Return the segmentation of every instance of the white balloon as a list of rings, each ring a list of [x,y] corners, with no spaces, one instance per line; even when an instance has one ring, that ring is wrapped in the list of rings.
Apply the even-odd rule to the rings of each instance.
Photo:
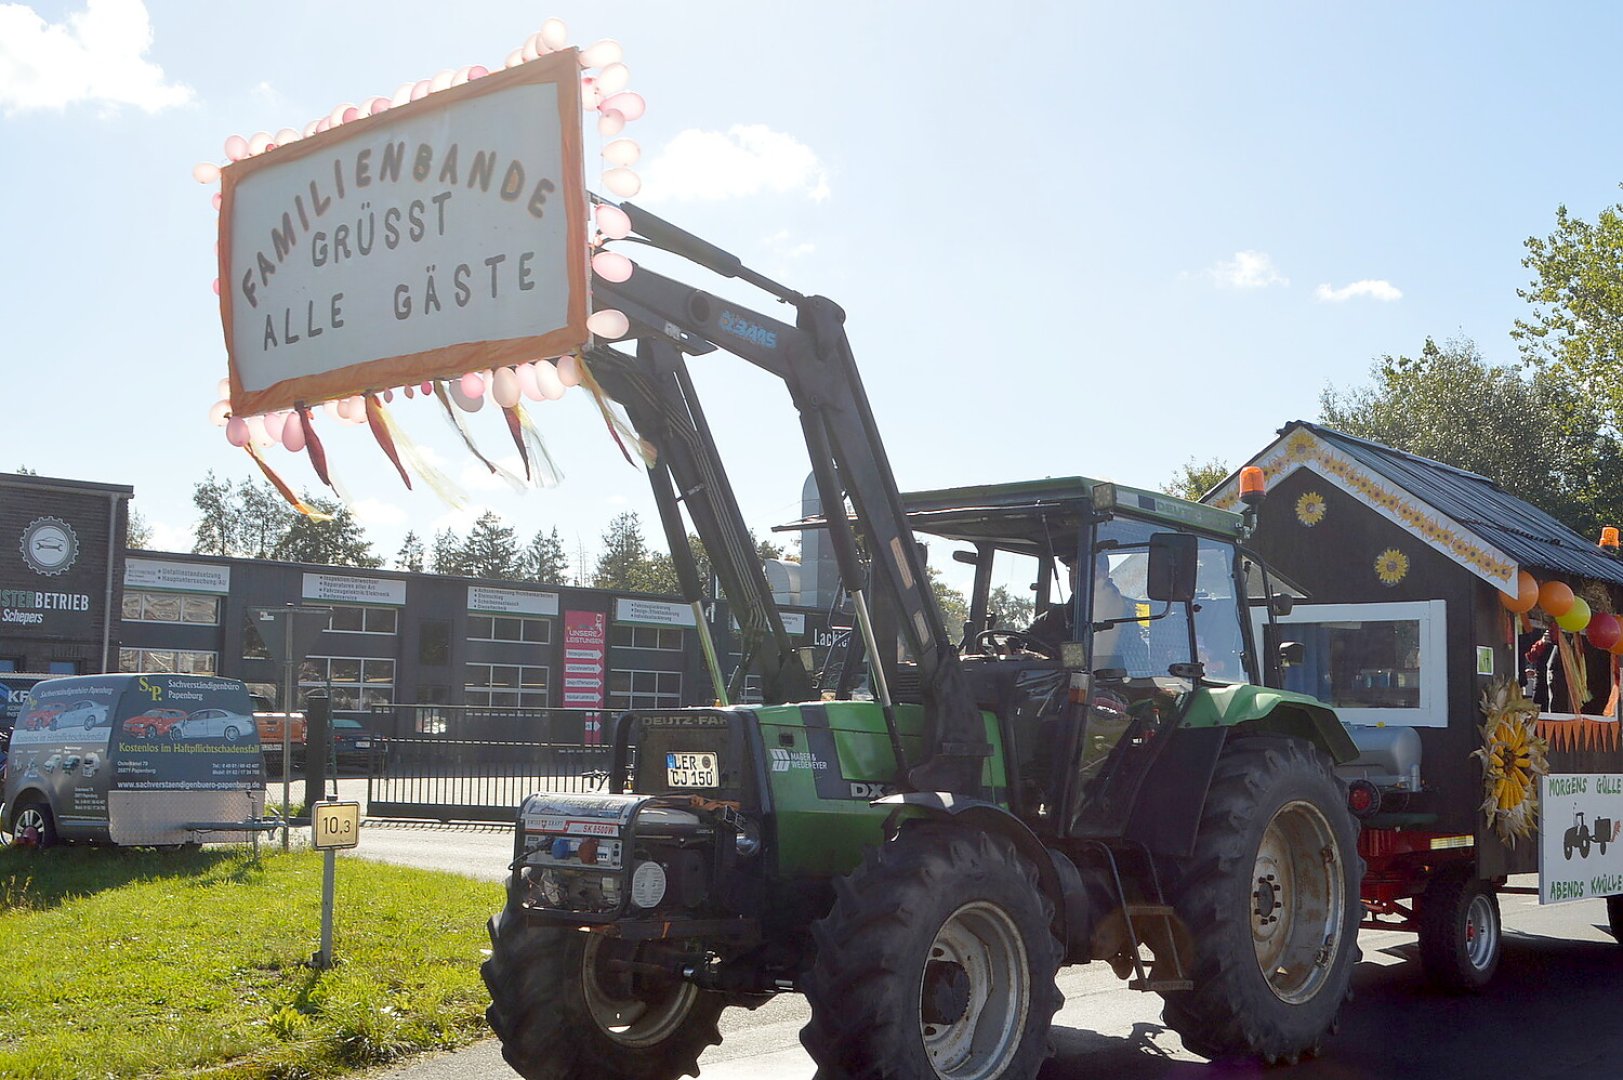
[[[210,184],[216,182],[220,176],[220,166],[211,162],[202,162],[194,166],[192,173],[195,180],[202,184]]]
[[[587,329],[595,335],[608,339],[620,339],[629,331],[629,321],[623,312],[616,309],[602,309],[590,315],[587,321]]]
[[[219,400],[210,407],[208,414],[210,422],[217,427],[225,427],[230,418],[231,410],[229,400]]]
[[[541,395],[536,379],[536,365],[533,361],[515,366],[515,370],[522,395],[532,400],[541,400]]]
[[[548,51],[555,51],[563,49],[566,45],[568,40],[568,33],[566,25],[562,20],[555,18],[549,18],[542,25],[537,35],[540,43]]]
[[[519,402],[522,392],[518,376],[512,368],[502,367],[495,370],[491,394],[497,404],[504,408],[511,408]]]
[[[578,358],[571,354],[566,354],[559,357],[557,361],[557,374],[563,386],[568,387],[574,387],[582,381],[582,376]]]
[[[546,359],[534,364],[535,379],[540,397],[546,400],[557,400],[565,394],[568,388],[562,380],[558,366]]]
[[[221,378],[217,383],[217,393],[220,398],[229,398],[230,392],[230,384],[228,378]]]
[[[633,262],[621,253],[610,251],[599,251],[591,260],[592,269],[600,278],[612,283],[620,283],[630,279],[635,269]]]
[[[645,101],[640,94],[629,91],[622,91],[607,98],[603,103],[603,109],[613,109],[622,113],[628,122],[637,120],[644,114],[646,107]]]
[[[629,138],[620,138],[607,143],[602,150],[603,159],[614,166],[629,166],[635,163],[640,156],[640,147],[637,142]]]
[[[296,130],[290,127],[286,127],[279,130],[275,135],[273,141],[278,146],[285,146],[297,141],[301,138],[301,134]]]
[[[609,137],[617,135],[624,129],[626,121],[625,115],[617,110],[604,110],[600,109],[600,114],[598,122],[598,128],[600,136]]]
[[[601,203],[596,206],[595,217],[598,229],[609,239],[623,239],[632,232],[630,217],[620,208],[607,203]]]
[[[623,50],[619,42],[613,39],[603,39],[580,51],[579,61],[581,68],[600,68],[620,62],[623,56]]]
[[[400,85],[396,90],[390,99],[391,107],[398,107],[407,104],[411,99],[412,91],[414,83],[408,82]]]
[[[608,94],[613,94],[625,89],[629,85],[631,76],[629,69],[625,64],[617,62],[606,65],[599,73],[597,77],[597,86],[601,93]]]
[[[268,434],[262,416],[251,416],[245,419],[249,437],[256,447],[265,448],[275,445],[275,441]]]
[[[323,403],[323,408],[330,418],[336,421],[340,419],[339,404],[338,400],[329,400]]]
[[[637,195],[641,187],[641,179],[635,171],[624,167],[617,167],[605,171],[602,176],[603,183],[607,189],[616,195],[627,198]]]
[[[272,140],[271,134],[264,131],[258,131],[249,139],[249,155],[257,155],[265,152]]]
[[[265,429],[270,438],[277,442],[281,441],[288,414],[284,412],[272,412],[264,414],[261,418]]]
[[[448,88],[452,83],[455,73],[454,69],[445,68],[435,74],[430,81],[430,92],[438,92]]]

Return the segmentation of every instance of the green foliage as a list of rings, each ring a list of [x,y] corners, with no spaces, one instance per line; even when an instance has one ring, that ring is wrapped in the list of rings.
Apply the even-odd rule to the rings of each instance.
[[[422,572],[425,566],[425,552],[422,540],[413,530],[408,530],[403,539],[395,560],[396,569],[413,572]]]
[[[1534,307],[1531,319],[1517,319],[1512,333],[1529,363],[1561,372],[1577,396],[1590,400],[1603,412],[1613,433],[1623,412],[1623,373],[1618,366],[1623,354],[1623,204],[1602,210],[1594,225],[1570,215],[1564,205],[1557,208],[1556,229],[1547,238],[1528,237],[1523,265],[1535,274],[1528,288],[1517,293]]]
[[[1031,595],[1018,596],[1005,585],[998,585],[991,589],[988,600],[989,611],[996,616],[995,628],[1023,630],[1033,622],[1035,605]]]
[[[963,591],[949,587],[942,578],[939,570],[932,566],[927,566],[932,592],[941,614],[948,639],[955,642],[962,638],[965,624],[969,616],[969,603]]]
[[[1163,492],[1181,498],[1197,501],[1207,492],[1226,479],[1232,470],[1221,459],[1214,457],[1202,463],[1192,456],[1160,487]]]
[[[538,532],[519,555],[519,576],[544,584],[562,585],[570,583],[568,558],[558,529],[554,527],[548,535]]]
[[[681,594],[669,555],[651,550],[645,540],[639,515],[634,512],[626,512],[616,516],[602,537],[603,553],[599,556],[592,578],[592,585],[599,588],[672,595]]]
[[[1486,476],[1510,493],[1542,509],[1583,534],[1596,536],[1602,524],[1623,521],[1623,447],[1606,434],[1598,406],[1553,369],[1535,371],[1530,379],[1513,366],[1488,364],[1470,339],[1450,340],[1440,347],[1428,338],[1418,357],[1384,356],[1371,368],[1371,384],[1343,392],[1329,387],[1321,397],[1322,420],[1338,430]]]
[[[295,514],[275,547],[274,558],[286,561],[369,568],[381,567],[383,560],[374,554],[362,528],[347,507],[335,499],[310,496],[307,491],[302,497],[304,502],[314,509],[330,516],[332,520],[320,521],[302,514]]]
[[[487,510],[478,518],[462,548],[460,563],[462,573],[476,577],[506,579],[519,577],[519,550],[515,529],[494,512]]]
[[[319,928],[322,857],[314,853],[263,854],[256,863],[240,849],[163,852],[141,849],[69,848],[36,853],[0,848],[0,932],[8,946],[7,973],[0,981],[0,1075],[56,1080],[96,1077],[208,1076],[238,1080],[325,1080],[418,1051],[454,1048],[487,1034],[481,1013],[488,999],[479,980],[484,919],[503,902],[499,884],[345,858],[338,861],[334,940],[339,967],[319,972],[305,965]]]
[[[461,541],[451,529],[443,529],[435,535],[430,565],[433,572],[439,574],[463,574],[463,551]]]
[[[152,540],[152,529],[142,514],[133,505],[129,507],[129,512],[126,524],[126,548],[136,550],[146,550],[151,548]]]

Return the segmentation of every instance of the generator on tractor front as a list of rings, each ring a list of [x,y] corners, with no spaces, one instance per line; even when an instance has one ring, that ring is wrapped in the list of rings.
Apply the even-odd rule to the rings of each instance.
[[[1356,831],[1333,767],[1356,753],[1334,714],[1309,697],[1263,688],[1250,611],[1277,606],[1266,570],[1244,548],[1248,517],[1081,476],[901,495],[893,477],[834,303],[793,292],[743,267],[736,258],[628,204],[623,207],[643,240],[760,287],[795,310],[793,326],[642,269],[624,284],[597,283],[598,301],[628,313],[633,351],[602,345],[587,356],[593,373],[658,453],[649,476],[687,600],[704,596],[686,541],[689,523],[703,540],[746,643],[739,669],[724,678],[702,617],[696,621],[719,702],[708,708],[634,710],[616,718],[608,790],[600,794],[535,793],[520,807],[507,906],[491,923],[490,1020],[510,1064],[530,1080],[618,1076],[655,1080],[694,1072],[725,1005],[755,1006],[778,992],[804,992],[812,1012],[801,1039],[825,1077],[1032,1077],[1048,1053],[1059,966],[1104,959],[1134,988],[1163,995],[1166,1021],[1200,1054],[1290,1060],[1318,1049],[1348,992],[1360,911]],[[851,647],[815,682],[785,630],[716,453],[685,362],[721,347],[782,378],[798,411],[825,517],[797,525],[828,530],[854,621]],[[975,570],[969,621],[954,642],[935,602],[917,534],[939,538]],[[992,583],[1013,574],[1034,582],[1040,615],[1029,629],[1008,628],[991,608]],[[762,704],[730,704],[749,675],[760,679]]]

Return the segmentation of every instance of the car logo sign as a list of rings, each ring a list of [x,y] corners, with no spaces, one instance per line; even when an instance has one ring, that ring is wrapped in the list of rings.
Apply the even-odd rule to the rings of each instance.
[[[74,563],[79,552],[79,545],[75,532],[66,522],[54,517],[37,518],[22,531],[20,547],[24,560],[35,573],[50,576],[65,573]]]

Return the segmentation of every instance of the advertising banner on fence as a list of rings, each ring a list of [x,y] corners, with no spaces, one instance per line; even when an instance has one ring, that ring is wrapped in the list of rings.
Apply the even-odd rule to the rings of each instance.
[[[563,692],[562,703],[565,708],[600,708],[605,704],[607,631],[605,614],[599,612],[565,611],[564,617],[563,666]],[[601,716],[594,714],[586,718],[584,741],[589,744],[601,743],[602,738]]]
[[[1546,904],[1623,893],[1623,788],[1623,774],[1566,774],[1541,777],[1540,902]]]

